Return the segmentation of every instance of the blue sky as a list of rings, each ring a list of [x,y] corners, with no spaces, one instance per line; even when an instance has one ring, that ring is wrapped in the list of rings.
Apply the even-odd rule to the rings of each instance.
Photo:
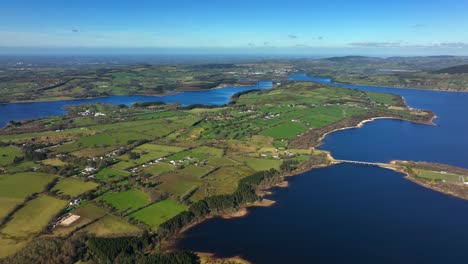
[[[65,49],[126,51],[142,49],[166,50],[217,51],[272,53],[297,53],[390,54],[468,54],[468,1],[458,0],[412,0],[372,1],[368,0],[354,1],[326,0],[310,1],[296,0],[283,1],[271,0],[216,0],[167,0],[114,1],[82,0],[2,0],[0,7],[0,49],[9,50],[15,49],[44,50]]]

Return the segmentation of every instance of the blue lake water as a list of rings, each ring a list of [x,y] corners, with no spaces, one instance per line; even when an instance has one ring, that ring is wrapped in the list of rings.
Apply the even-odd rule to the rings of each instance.
[[[468,219],[468,202],[426,189],[404,179],[402,174],[376,167],[363,165],[341,164],[331,167],[306,172],[290,179],[290,188],[277,189],[268,197],[278,202],[272,207],[251,209],[248,217],[228,220],[217,218],[207,221],[188,230],[177,245],[180,249],[213,252],[221,256],[242,256],[256,263],[463,263],[468,259],[468,229],[464,226]],[[330,79],[310,77],[301,74],[291,76],[292,80],[318,82],[348,88],[401,94],[411,107],[433,110],[438,116],[435,126],[421,125],[395,120],[380,120],[365,124],[363,128],[335,132],[326,137],[321,148],[330,151],[335,158],[368,161],[386,161],[398,159],[436,161],[468,168],[468,93],[452,93],[341,84],[332,83]],[[189,92],[160,97],[134,96],[112,96],[104,98],[55,102],[10,104],[0,105],[0,126],[11,119],[19,120],[59,114],[64,114],[64,106],[97,102],[119,104],[130,104],[136,101],[154,101],[177,102],[187,105],[196,103],[211,104],[224,104],[233,93],[255,88],[269,88],[272,82],[261,82],[258,87],[228,88],[198,92]]]
[[[365,124],[363,128],[339,131],[328,135],[320,149],[330,150],[335,158],[368,161],[379,161],[386,162],[394,159],[439,162],[453,165],[468,168],[468,93],[431,91],[411,89],[401,89],[332,83],[337,86],[368,91],[391,93],[402,95],[409,107],[432,110],[437,116],[434,126],[415,124],[409,122],[396,120],[378,120]],[[332,84],[331,79],[309,77],[303,74],[289,76],[293,80],[312,81],[328,84]]]
[[[203,91],[192,91],[162,96],[144,96],[140,95],[118,96],[112,96],[90,99],[67,100],[61,101],[22,103],[18,103],[0,104],[0,127],[4,127],[11,119],[16,121],[56,115],[61,115],[66,113],[65,107],[75,105],[99,103],[114,104],[121,104],[130,105],[136,102],[141,102],[162,101],[168,103],[180,103],[184,105],[198,104],[219,105],[228,103],[230,97],[235,93],[255,89],[266,89],[272,87],[272,81],[260,81],[257,85],[236,87],[228,87]]]
[[[228,220],[217,218],[209,220],[188,230],[177,245],[180,249],[213,252],[220,256],[241,256],[256,263],[466,263],[468,256],[468,231],[464,225],[468,218],[468,202],[427,189],[404,179],[402,174],[374,166],[347,164],[339,164],[331,167],[309,171],[290,179],[290,188],[277,189],[268,197],[278,202],[270,208],[250,208],[248,217]],[[468,93],[452,93],[341,84],[332,83],[329,79],[309,77],[302,74],[289,77],[294,80],[318,82],[347,88],[401,94],[411,107],[433,110],[438,116],[435,126],[422,125],[396,120],[380,120],[365,124],[362,128],[336,132],[327,136],[321,149],[329,150],[335,158],[368,161],[389,161],[395,159],[422,160],[446,163],[468,168]]]

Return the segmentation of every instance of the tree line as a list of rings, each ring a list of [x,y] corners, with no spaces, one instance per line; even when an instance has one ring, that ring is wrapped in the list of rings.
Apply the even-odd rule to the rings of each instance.
[[[270,170],[258,172],[239,181],[237,189],[234,193],[225,195],[218,195],[207,197],[191,205],[188,211],[181,212],[181,213],[162,224],[158,229],[158,234],[161,240],[168,238],[176,234],[184,227],[211,214],[218,214],[227,211],[233,211],[239,209],[241,205],[258,201],[262,198],[256,194],[256,189],[262,182],[275,177],[279,177],[279,172],[273,169]]]

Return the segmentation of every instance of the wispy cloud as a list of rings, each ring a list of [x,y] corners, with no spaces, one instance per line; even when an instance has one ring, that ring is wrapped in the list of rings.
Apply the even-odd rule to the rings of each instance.
[[[354,46],[365,47],[388,47],[421,48],[468,48],[468,43],[464,42],[444,42],[438,43],[420,44],[416,44],[405,41],[400,41],[396,42],[357,42],[349,43],[348,45]]]
[[[251,47],[255,46],[255,44],[253,43],[248,43],[247,45]]]
[[[456,48],[466,48],[468,47],[468,43],[460,42],[444,42],[439,44],[441,47]]]
[[[71,31],[75,33],[81,32],[77,29],[72,29]]]
[[[412,28],[416,29],[428,27],[427,26],[426,24],[415,24],[411,26]]]
[[[299,37],[295,35],[288,35],[289,38],[296,39]]]
[[[401,46],[401,43],[399,42],[351,42],[353,43],[349,43],[349,45],[353,46],[370,47],[397,47]]]

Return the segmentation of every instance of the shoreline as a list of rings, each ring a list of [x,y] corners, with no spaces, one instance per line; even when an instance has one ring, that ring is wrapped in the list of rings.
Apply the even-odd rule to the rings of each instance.
[[[338,163],[334,157],[332,156],[330,152],[325,150],[329,164],[322,164],[310,167],[298,168],[297,170],[290,173],[284,174],[280,177],[284,180],[271,186],[258,190],[258,195],[264,200],[269,201],[264,204],[260,205],[257,203],[243,205],[237,210],[233,212],[228,212],[217,215],[211,215],[188,225],[184,227],[172,238],[161,245],[161,248],[165,251],[169,251],[175,249],[178,240],[183,237],[185,232],[193,227],[213,218],[219,217],[225,219],[231,219],[243,217],[247,217],[250,213],[249,209],[253,207],[269,207],[275,204],[276,202],[271,200],[265,199],[262,197],[272,194],[271,188],[287,188],[289,185],[287,178],[296,176],[311,170],[321,168],[332,166]],[[317,141],[317,143],[321,144],[323,139],[330,134],[337,131],[350,129],[361,128],[366,123],[381,119],[394,119],[417,123],[413,121],[394,117],[376,117],[363,120],[354,126],[340,128],[324,133]],[[379,164],[378,166],[385,169],[389,169],[406,174],[396,168],[392,162]],[[210,253],[204,252],[201,254],[210,254],[210,256],[220,260],[225,260],[231,258],[217,258],[215,253]],[[435,125],[432,121],[436,118],[435,114],[429,121],[422,123],[429,125]],[[239,258],[237,255],[232,258]],[[246,263],[251,263],[247,261]]]
[[[227,258],[221,257],[217,257],[214,253],[204,252],[194,252],[195,254],[199,256],[201,261],[200,263],[203,264],[216,264],[214,263],[220,264],[224,263],[229,264],[253,264],[253,263],[244,259],[240,256],[228,257]]]
[[[223,84],[207,89],[186,90],[180,91],[173,91],[165,92],[161,94],[112,94],[103,96],[89,97],[75,98],[69,97],[68,99],[50,100],[40,100],[42,99],[34,100],[25,100],[17,101],[17,100],[6,102],[1,102],[0,105],[14,104],[18,104],[39,103],[56,102],[63,101],[86,100],[90,100],[115,96],[137,96],[156,97],[154,98],[178,94],[186,92],[201,92],[205,91],[216,90],[230,87],[235,88],[239,88],[252,86],[256,84],[238,85],[240,84]],[[258,85],[260,81],[256,83]]]
[[[405,179],[425,188],[450,196],[455,198],[464,200],[468,200],[468,194],[462,194],[458,193],[453,190],[446,189],[434,182],[427,181],[416,178],[408,172],[403,169],[402,165],[398,164],[398,162],[408,162],[406,161],[393,160],[388,163],[388,167],[383,167],[386,168],[391,169],[399,173],[403,174]],[[456,189],[465,187],[462,185],[452,184],[448,183],[447,185]]]
[[[363,84],[355,83],[341,82],[337,81],[332,77],[326,77],[324,78],[329,78],[331,83],[328,85],[334,85],[332,84],[341,85],[354,85],[366,87],[386,88],[387,89],[405,89],[409,90],[428,91],[438,92],[463,93],[468,93],[468,90],[459,91],[457,90],[442,90],[431,88],[426,88],[428,89],[422,88],[400,87],[390,86],[375,85],[369,84]],[[322,77],[317,77],[320,78]]]
[[[468,90],[459,91],[457,90],[443,90],[431,88],[420,88],[402,87],[388,86],[358,83],[344,82],[337,81],[335,77],[331,76],[316,76],[311,74],[305,73],[303,73],[306,77],[311,78],[324,79],[328,79],[329,81],[328,83],[323,81],[324,82],[309,80],[305,82],[311,82],[318,83],[326,85],[336,86],[340,87],[340,85],[353,85],[365,87],[385,88],[388,89],[405,89],[409,90],[428,91],[438,92],[463,93],[468,93]],[[292,80],[295,81],[297,80]]]
[[[431,190],[434,191],[450,196],[455,198],[464,200],[468,200],[468,197],[464,196],[458,195],[454,192],[443,188],[436,185],[432,184],[429,182],[424,182],[419,180],[404,172],[400,172],[403,173],[405,175],[405,179],[410,181],[418,185]]]
[[[335,129],[325,133],[317,140],[317,146],[321,145],[326,137],[327,136],[335,132],[344,130],[361,128],[367,123],[378,120],[383,119],[387,119],[405,121],[418,124],[431,125],[435,125],[432,121],[438,117],[435,114],[429,121],[425,122],[417,122],[412,120],[399,118],[395,117],[375,117],[366,119],[361,121],[357,124],[355,126],[351,126],[340,128]]]

